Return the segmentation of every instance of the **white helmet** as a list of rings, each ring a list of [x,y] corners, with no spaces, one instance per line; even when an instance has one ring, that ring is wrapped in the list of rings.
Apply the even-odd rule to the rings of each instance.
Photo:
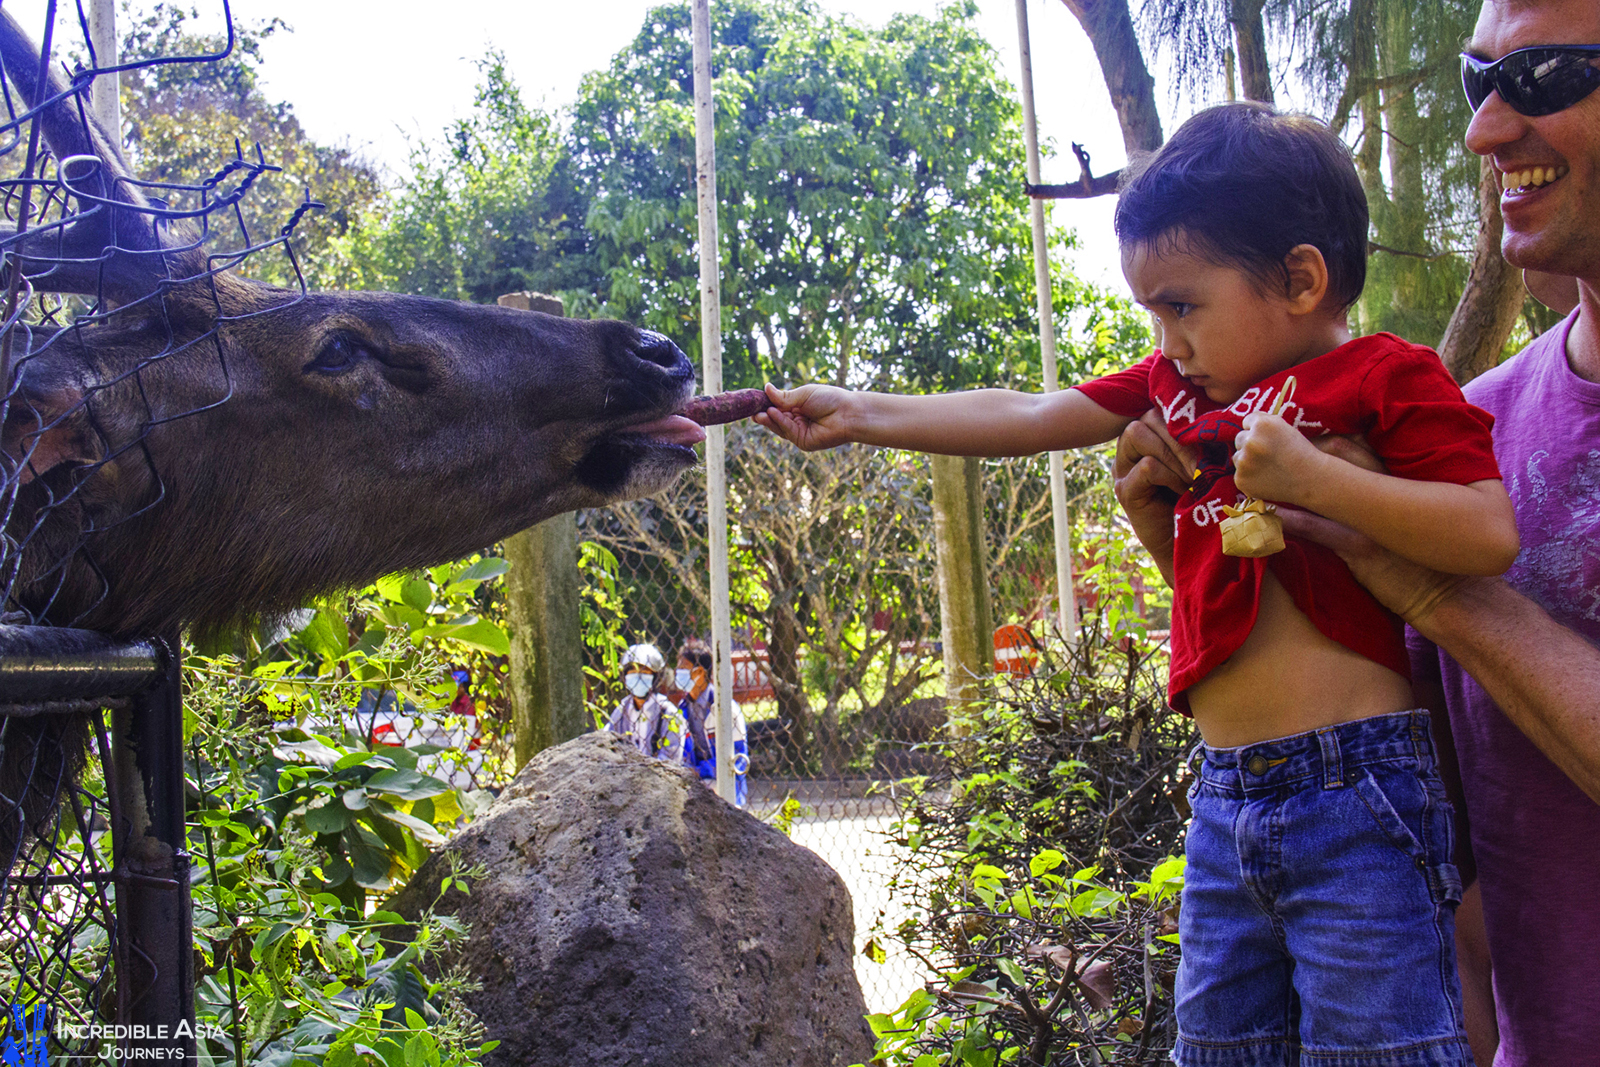
[[[620,665],[624,670],[631,665],[638,664],[657,674],[663,671],[666,665],[662,652],[653,644],[641,643],[629,647],[621,657]]]

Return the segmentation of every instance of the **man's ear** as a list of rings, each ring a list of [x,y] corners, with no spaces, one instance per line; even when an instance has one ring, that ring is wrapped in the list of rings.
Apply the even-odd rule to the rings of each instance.
[[[0,443],[6,468],[18,472],[19,484],[25,484],[63,464],[85,464],[99,461],[103,455],[85,409],[85,391],[80,384],[48,373],[47,368],[24,364],[21,385],[7,407]]]
[[[1316,311],[1321,305],[1328,292],[1329,276],[1327,264],[1322,252],[1312,244],[1298,244],[1284,257],[1283,266],[1287,283],[1285,295],[1290,305],[1291,314],[1304,314]]]

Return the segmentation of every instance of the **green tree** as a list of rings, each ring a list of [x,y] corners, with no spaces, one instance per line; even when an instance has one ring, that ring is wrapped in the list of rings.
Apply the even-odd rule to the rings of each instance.
[[[124,124],[135,173],[146,180],[194,184],[216,175],[234,155],[236,142],[249,157],[258,144],[265,160],[283,171],[260,178],[238,205],[245,232],[231,211],[210,219],[215,247],[233,250],[275,238],[308,195],[328,206],[303,215],[295,230],[295,249],[309,284],[326,285],[350,272],[342,266],[340,242],[383,191],[376,171],[348,149],[317,144],[304,132],[290,104],[269,102],[258,85],[261,41],[290,28],[279,18],[260,25],[236,25],[234,51],[223,60],[196,64],[159,64],[122,73],[121,96]],[[194,32],[195,12],[164,0],[145,12],[123,4],[121,62],[219,53],[227,44],[224,36]],[[294,269],[285,255],[255,255],[244,269],[253,276],[281,284],[294,284]]]
[[[880,31],[822,13],[802,0],[732,0],[713,11],[725,372],[734,383],[815,379],[948,386],[993,380],[1020,351],[1035,349],[1019,114],[1011,89],[996,75],[996,55],[973,27],[971,3],[952,4],[933,19],[899,15]],[[635,319],[695,345],[698,321],[690,17],[686,4],[653,9],[638,37],[605,70],[586,78],[569,132],[575,181],[591,203],[586,220],[598,287],[568,306]]]
[[[488,303],[503,293],[528,289],[547,291],[591,288],[584,255],[589,241],[582,227],[584,209],[569,180],[560,127],[553,114],[526,106],[499,53],[493,51],[479,64],[482,75],[471,116],[451,123],[440,143],[413,145],[410,172],[347,243],[352,271],[346,282],[355,288],[372,288]]]

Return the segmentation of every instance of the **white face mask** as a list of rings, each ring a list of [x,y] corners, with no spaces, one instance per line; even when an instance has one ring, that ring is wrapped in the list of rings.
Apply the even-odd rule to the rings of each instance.
[[[650,693],[654,685],[654,675],[649,673],[629,673],[624,676],[624,685],[628,692],[638,698],[644,698]]]
[[[675,684],[677,689],[685,691],[691,689],[692,679],[692,674],[690,669],[679,668],[675,670]]]

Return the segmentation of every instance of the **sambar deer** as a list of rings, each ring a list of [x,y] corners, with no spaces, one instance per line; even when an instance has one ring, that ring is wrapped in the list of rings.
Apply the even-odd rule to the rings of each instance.
[[[313,593],[461,556],[559,512],[653,493],[694,462],[700,427],[678,415],[692,394],[693,368],[670,340],[621,322],[569,320],[532,312],[384,293],[299,293],[211,271],[206,249],[189,232],[154,222],[151,203],[131,179],[117,141],[86,116],[58,74],[38,86],[39,53],[8,11],[2,14],[0,53],[5,79],[29,106],[60,97],[41,113],[44,136],[79,207],[75,222],[22,235],[0,229],[10,271],[20,268],[36,290],[97,296],[119,309],[95,324],[34,332],[25,351],[19,326],[12,359],[20,377],[5,413],[2,464],[18,490],[8,530],[23,548],[8,610],[117,634],[158,634],[296,607]]]
[[[82,89],[51,73],[41,81],[40,52],[8,11],[0,12],[0,52],[13,153],[28,144],[33,109],[61,180],[8,182],[0,295],[17,282],[24,308],[30,292],[83,294],[96,313],[56,328],[15,321],[1,353],[0,590],[8,620],[86,627],[116,635],[167,636],[294,608],[321,591],[363,584],[383,574],[460,557],[559,512],[649,494],[692,465],[702,430],[681,413],[692,395],[693,369],[671,340],[622,322],[570,320],[531,312],[384,293],[300,293],[215,270],[195,228],[157,219],[169,213],[131,177],[118,140],[85,113]],[[35,206],[52,185],[68,206],[64,219],[24,229],[15,224],[20,189],[31,183]],[[18,762],[35,759],[22,737],[37,719],[13,719],[0,773],[0,791],[16,799]],[[0,864],[12,862],[16,824],[0,830]]]

